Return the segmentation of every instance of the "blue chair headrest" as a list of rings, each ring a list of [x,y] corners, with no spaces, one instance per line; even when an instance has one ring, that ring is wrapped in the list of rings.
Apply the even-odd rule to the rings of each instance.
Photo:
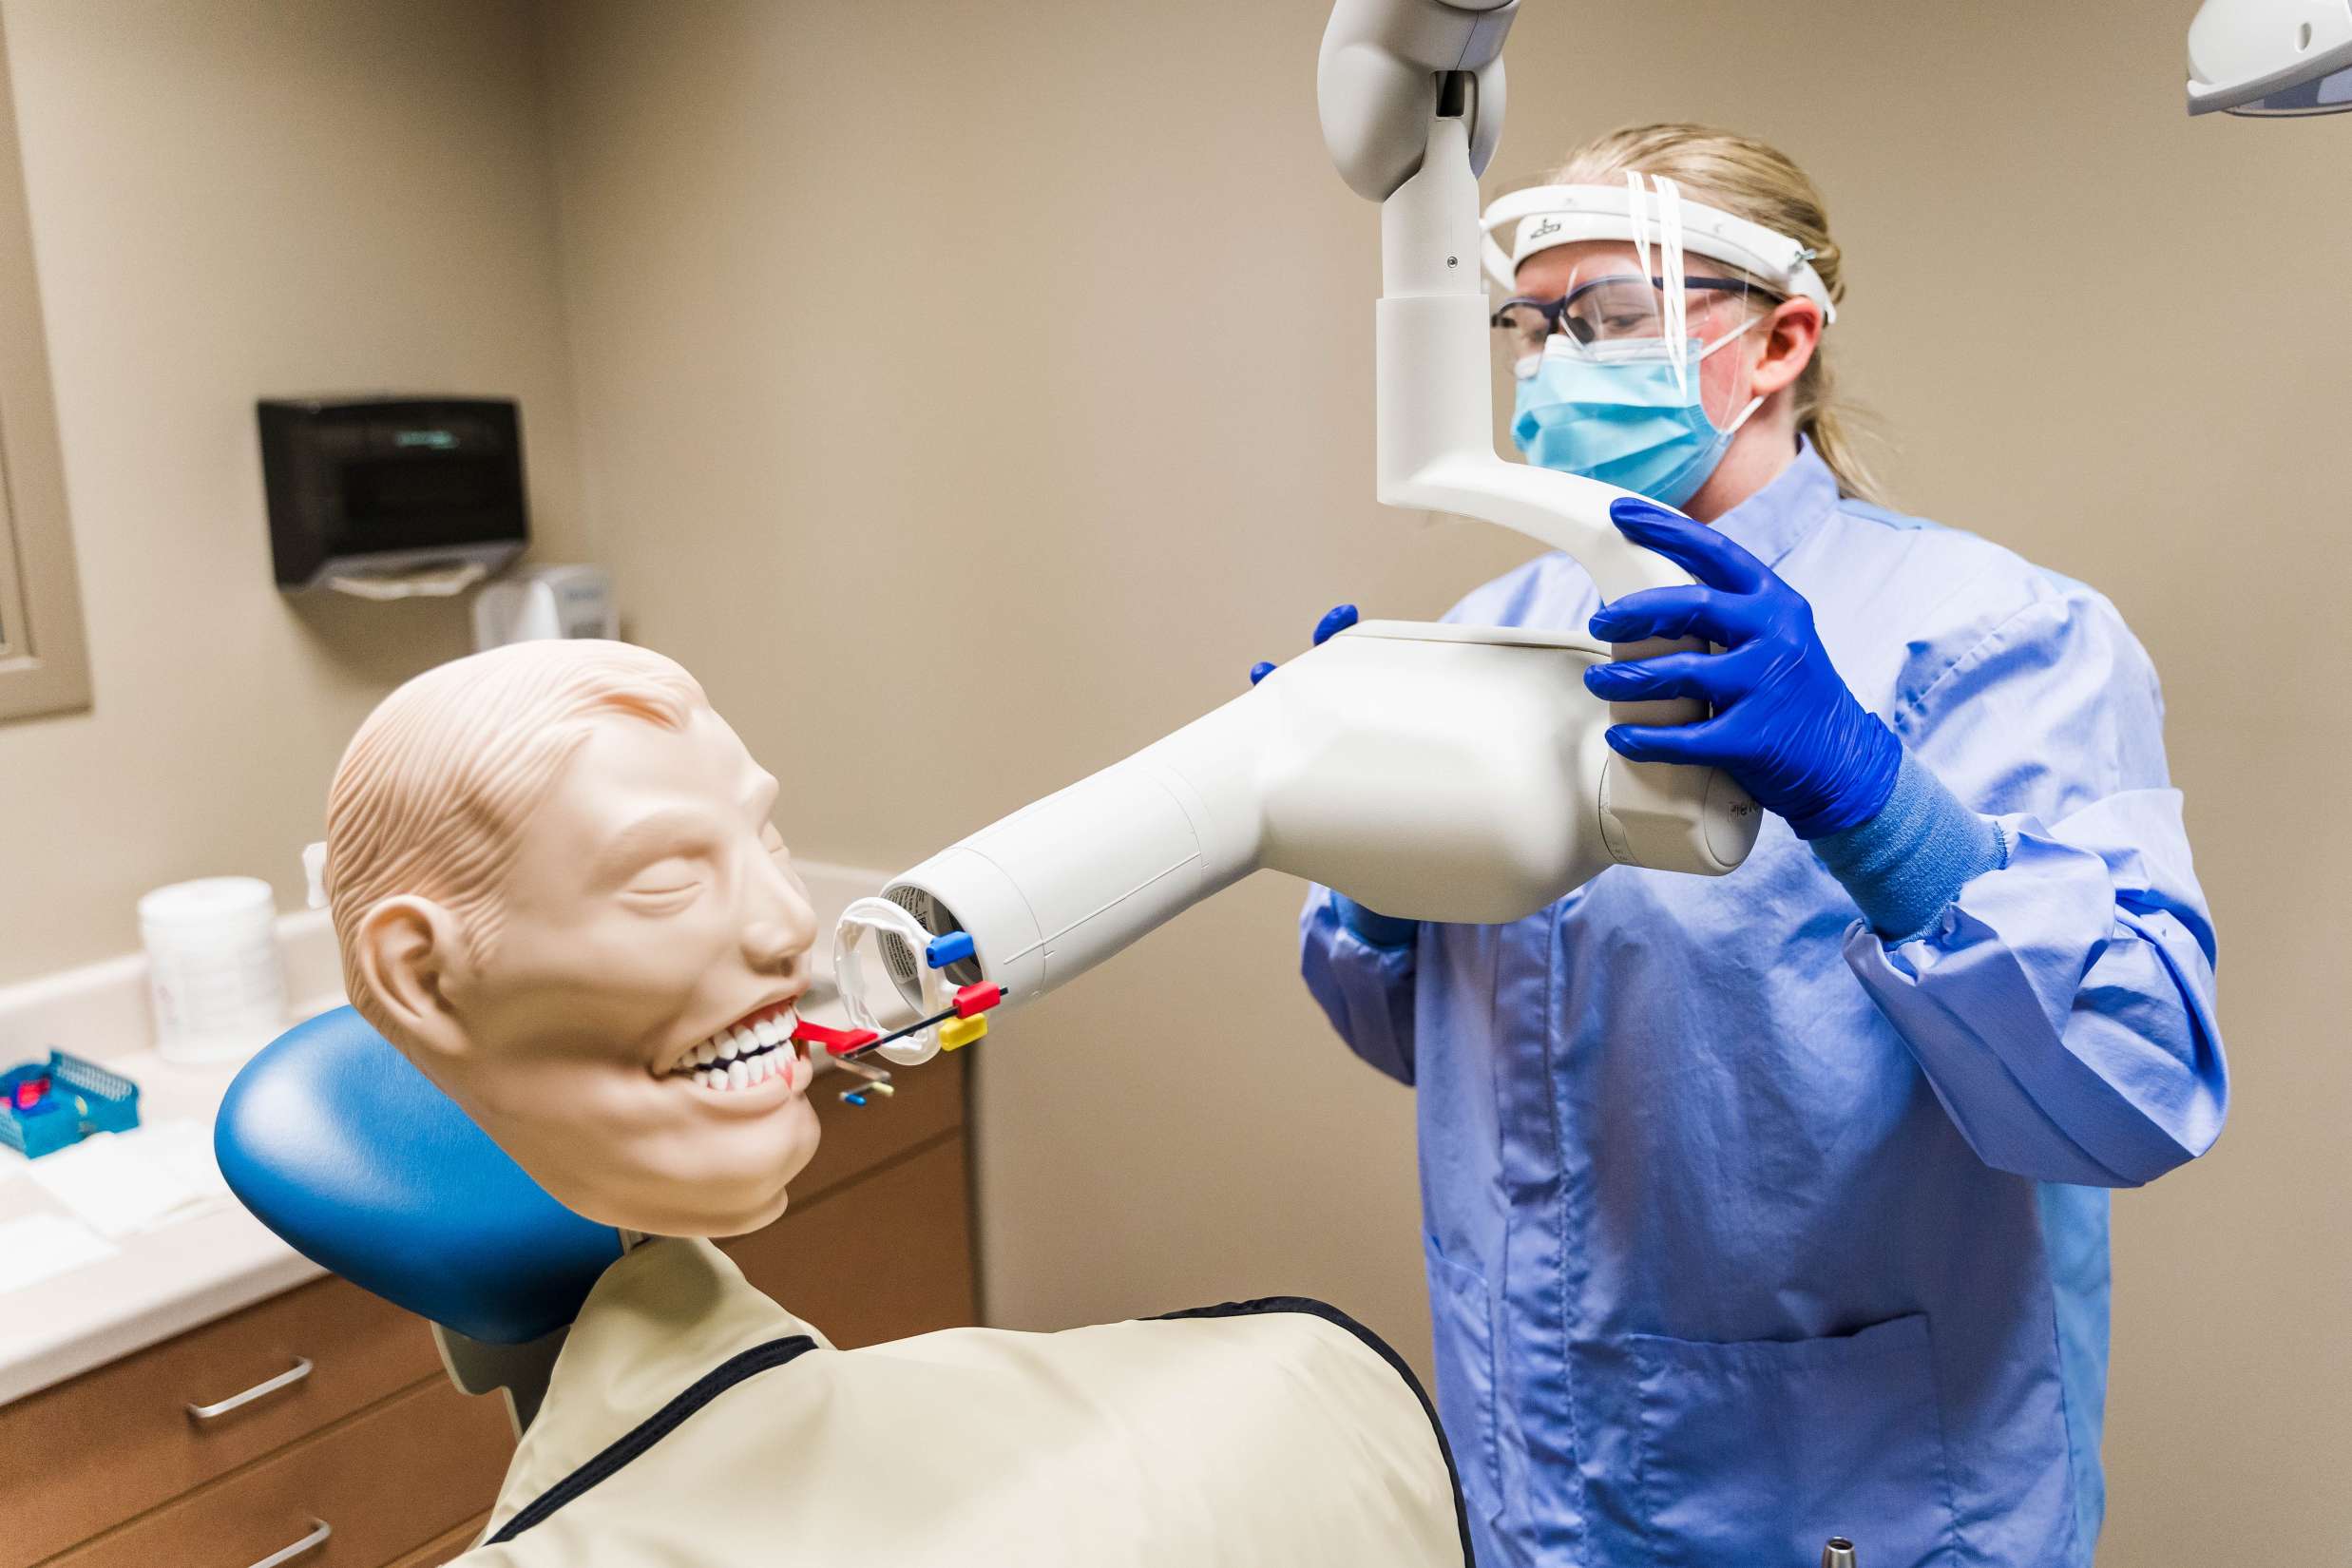
[[[371,1025],[346,1005],[296,1025],[251,1059],[231,1085],[215,1124],[215,1153],[230,1187],[255,1215],[299,1252],[375,1294],[474,1339],[505,1344],[526,1343],[571,1322],[593,1283],[621,1251],[618,1231],[584,1219],[557,1202]]]

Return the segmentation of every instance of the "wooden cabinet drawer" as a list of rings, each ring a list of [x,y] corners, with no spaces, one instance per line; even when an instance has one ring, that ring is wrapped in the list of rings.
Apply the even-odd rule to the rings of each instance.
[[[463,1396],[438,1376],[348,1421],[135,1520],[56,1559],[55,1568],[246,1568],[302,1539],[321,1521],[333,1532],[316,1548],[292,1559],[287,1568],[378,1568],[489,1508],[513,1448],[501,1401]]]
[[[966,1138],[960,1133],[890,1168],[802,1205],[799,1199],[775,1225],[724,1244],[753,1283],[845,1348],[973,1323],[977,1309]]]
[[[325,1278],[0,1408],[0,1568],[23,1568],[440,1370],[424,1321],[336,1279]],[[218,1405],[304,1362],[312,1368],[300,1380],[205,1422],[191,1417],[188,1406]],[[153,1561],[181,1561],[168,1552]]]
[[[488,1523],[488,1516],[486,1511],[390,1563],[386,1568],[441,1568],[471,1547]]]
[[[847,1071],[821,1072],[810,1095],[823,1127],[818,1151],[811,1164],[790,1186],[794,1206],[805,1208],[829,1191],[966,1122],[966,1054],[944,1054],[918,1067],[893,1070],[894,1097],[861,1108],[841,1102],[838,1092],[856,1083]]]

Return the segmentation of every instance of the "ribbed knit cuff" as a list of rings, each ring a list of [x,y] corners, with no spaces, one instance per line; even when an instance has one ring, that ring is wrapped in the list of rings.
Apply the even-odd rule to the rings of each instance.
[[[1905,750],[1893,790],[1879,813],[1864,823],[1810,841],[1815,853],[1850,894],[1875,931],[1892,944],[1923,934],[1970,879],[2006,864],[2006,847],[1998,826],[1965,807],[1931,772]]]

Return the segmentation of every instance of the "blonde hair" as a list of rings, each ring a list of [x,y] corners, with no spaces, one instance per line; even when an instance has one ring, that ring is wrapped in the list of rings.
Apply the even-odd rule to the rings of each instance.
[[[1672,123],[1624,127],[1573,148],[1553,177],[1555,184],[1616,184],[1628,170],[1673,178],[1690,197],[1791,238],[1814,252],[1810,261],[1835,302],[1845,297],[1842,251],[1830,233],[1824,197],[1804,171],[1785,154],[1765,143],[1721,129],[1691,124]],[[1856,445],[1857,411],[1840,400],[1826,333],[1793,388],[1797,430],[1808,440],[1836,477],[1841,494],[1883,505],[1884,489]],[[1759,287],[1769,288],[1768,280],[1750,279]]]
[[[356,960],[356,939],[364,915],[386,898],[412,894],[441,905],[458,918],[469,958],[479,962],[495,947],[502,916],[504,878],[513,860],[519,830],[547,795],[596,721],[623,715],[679,730],[708,698],[689,673],[663,656],[624,643],[583,640],[521,642],[443,664],[397,687],[361,724],[337,766],[328,795],[324,885],[338,942],[347,994],[357,1012],[399,1044]]]

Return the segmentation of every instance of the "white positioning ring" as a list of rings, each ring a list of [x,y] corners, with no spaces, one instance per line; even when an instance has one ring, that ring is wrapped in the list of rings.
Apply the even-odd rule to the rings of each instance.
[[[922,1000],[920,1016],[928,1017],[947,1009],[953,998],[943,973],[927,966],[924,953],[933,935],[908,910],[894,902],[875,896],[856,899],[845,908],[836,926],[832,949],[833,975],[846,1012],[854,1027],[888,1033],[869,1004],[861,938],[871,932],[878,947],[883,934],[897,936],[908,946],[916,967]],[[896,1065],[914,1066],[929,1061],[941,1049],[936,1024],[878,1048],[876,1053]]]

